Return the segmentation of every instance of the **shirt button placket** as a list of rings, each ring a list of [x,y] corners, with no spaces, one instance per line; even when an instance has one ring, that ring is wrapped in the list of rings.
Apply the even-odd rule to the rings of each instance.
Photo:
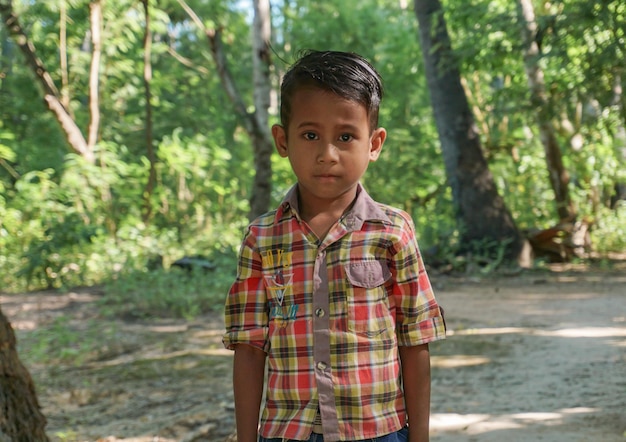
[[[338,430],[337,411],[335,407],[330,348],[330,309],[328,271],[326,259],[326,250],[320,249],[317,254],[315,261],[313,296],[313,331],[314,335],[313,356],[319,401],[319,407],[325,432],[330,430],[333,434]]]

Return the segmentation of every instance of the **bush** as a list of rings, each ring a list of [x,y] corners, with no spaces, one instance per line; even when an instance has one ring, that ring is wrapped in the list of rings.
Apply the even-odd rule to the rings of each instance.
[[[133,270],[123,273],[105,284],[105,295],[102,299],[103,312],[107,315],[119,315],[137,318],[158,317],[170,317],[192,319],[204,313],[221,309],[228,290],[235,276],[236,262],[235,253],[216,255],[212,261],[216,266],[211,270],[196,268],[189,271],[173,267],[151,271],[143,270]]]

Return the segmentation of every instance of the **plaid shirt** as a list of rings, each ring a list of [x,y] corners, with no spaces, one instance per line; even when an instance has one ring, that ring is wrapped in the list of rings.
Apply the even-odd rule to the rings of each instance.
[[[445,327],[418,249],[412,221],[406,212],[375,202],[359,184],[359,192],[354,204],[321,241],[299,217],[297,207],[297,186],[293,187],[277,210],[262,216],[251,224],[241,247],[237,277],[226,300],[224,345],[230,349],[242,342],[263,349],[268,355],[268,374],[265,405],[261,417],[260,434],[268,438],[309,439],[318,409],[322,418],[324,440],[331,441],[374,438],[397,431],[406,424],[406,416],[397,346],[414,346],[445,338]]]

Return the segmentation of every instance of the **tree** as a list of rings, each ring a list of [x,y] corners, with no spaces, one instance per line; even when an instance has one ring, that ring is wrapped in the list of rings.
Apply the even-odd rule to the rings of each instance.
[[[536,113],[536,117],[539,128],[540,138],[544,149],[550,184],[554,192],[557,212],[561,222],[572,221],[575,217],[575,211],[569,195],[569,175],[563,164],[563,160],[555,128],[552,122],[552,115],[545,89],[544,73],[539,64],[541,54],[539,30],[536,20],[533,6],[531,0],[518,0],[519,19],[522,29],[522,39],[524,47],[524,63],[530,91],[530,98]]]
[[[271,155],[273,151],[273,143],[268,124],[268,109],[270,102],[270,32],[271,28],[269,0],[254,0],[254,14],[252,32],[253,53],[254,111],[249,113],[228,66],[221,38],[221,28],[211,29],[207,28],[199,17],[187,4],[184,0],[178,0],[180,4],[209,40],[211,53],[224,88],[239,118],[252,141],[253,147],[255,171],[250,200],[250,206],[249,219],[252,219],[268,210],[270,204],[272,171],[271,166]]]
[[[269,161],[272,149],[267,130],[267,90],[276,91],[276,79],[303,48],[330,48],[358,52],[374,63],[386,83],[380,122],[390,133],[380,159],[370,169],[363,183],[376,199],[404,208],[415,220],[420,242],[427,250],[451,237],[451,247],[439,248],[446,256],[458,245],[461,229],[481,224],[484,229],[502,228],[503,222],[485,216],[477,198],[494,191],[491,181],[483,188],[480,162],[471,157],[473,149],[481,150],[489,172],[520,233],[555,226],[555,198],[546,167],[545,154],[523,60],[522,21],[515,2],[500,0],[443,1],[449,35],[472,114],[469,121],[453,122],[478,148],[463,144],[447,164],[460,163],[456,174],[473,174],[476,183],[447,172],[432,109],[413,7],[402,9],[397,0],[272,2],[272,46],[269,52],[260,26],[250,39],[254,15],[269,24],[263,4],[233,0],[189,1],[207,29],[199,30],[177,0],[150,1],[149,23],[145,23],[142,2],[127,0],[32,1],[0,0],[4,12],[0,30],[0,251],[0,284],[7,292],[37,287],[97,283],[119,269],[142,269],[150,256],[163,255],[165,267],[177,254],[215,253],[236,248],[248,217],[264,210],[270,196],[276,198],[295,181],[287,163]],[[626,248],[626,214],[614,193],[625,180],[625,9],[623,0],[565,0],[557,2],[533,1],[541,50],[537,63],[545,75],[546,117],[554,127],[564,164],[570,176],[569,192],[579,222],[591,221],[593,246],[598,253]],[[94,23],[93,6],[101,4],[101,55],[99,63]],[[152,165],[157,181],[150,199],[152,215],[146,223],[145,199]],[[25,37],[36,47],[37,73],[24,59]],[[44,97],[54,102],[54,84],[60,92],[55,114]],[[94,162],[84,161],[81,145],[94,152]],[[434,51],[443,73],[449,60]],[[152,74],[148,89],[142,80],[150,63]],[[147,144],[154,147],[155,164],[149,157]],[[18,20],[24,32],[9,26]],[[79,143],[67,141],[70,132]],[[480,232],[460,239],[482,237]],[[473,214],[481,221],[463,219]],[[153,38],[145,37],[148,24]]]
[[[145,101],[145,138],[147,157],[150,165],[149,170],[149,174],[143,197],[143,217],[144,221],[148,221],[151,217],[152,211],[151,197],[156,185],[156,156],[153,144],[153,136],[152,129],[153,125],[152,112],[152,95],[151,90],[152,70],[151,57],[152,39],[149,0],[142,0],[144,10],[145,22],[145,28],[143,41],[144,55],[144,69],[143,74]]]
[[[419,26],[419,34],[425,66],[425,71],[433,109],[442,149],[448,184],[451,187],[457,222],[461,231],[461,251],[469,252],[478,244],[486,245],[484,241],[506,242],[506,258],[516,260],[522,248],[523,240],[503,200],[499,195],[486,161],[483,155],[481,143],[467,99],[462,86],[460,73],[455,60],[440,0],[415,0],[415,10]]]
[[[89,100],[90,120],[88,128],[88,149],[93,150],[98,140],[100,124],[99,75],[102,50],[101,36],[102,32],[102,6],[100,0],[95,0],[90,2],[90,23],[92,50],[91,62],[89,74]]]
[[[269,115],[271,83],[270,78],[270,68],[271,64],[270,51],[270,45],[271,25],[269,0],[254,0],[254,14],[252,32],[252,45],[255,111],[253,117],[255,122],[251,135],[253,141],[255,172],[251,202],[250,219],[255,218],[268,210],[270,203],[272,176],[271,157],[273,150],[273,143],[269,128]]]
[[[37,57],[35,47],[22,27],[17,16],[13,11],[11,0],[0,0],[0,14],[10,34],[23,53],[27,63],[42,87],[44,92],[44,99],[49,109],[55,116],[65,134],[70,147],[77,153],[91,163],[95,162],[95,157],[93,151],[72,117],[64,105],[60,94],[56,87],[52,78],[39,58]]]
[[[46,418],[41,412],[34,385],[31,376],[19,359],[16,349],[16,340],[14,332],[8,320],[0,308],[0,440],[9,440],[15,442],[44,442],[48,440],[44,430],[46,423]]]

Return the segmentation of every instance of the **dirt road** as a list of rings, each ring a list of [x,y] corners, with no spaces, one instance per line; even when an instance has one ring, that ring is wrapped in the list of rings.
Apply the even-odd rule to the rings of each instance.
[[[465,278],[433,277],[438,299],[445,307],[450,338],[433,345],[432,442],[485,441],[626,442],[626,271],[616,272],[593,272],[531,273],[509,278]],[[2,308],[18,333],[18,350],[29,363],[48,422],[48,433],[53,441],[199,441],[224,442],[233,432],[234,426],[230,380],[231,354],[221,349],[221,315],[207,315],[192,322],[168,320],[132,321],[102,319],[95,302],[100,295],[88,289],[61,295],[52,293],[0,296]],[[45,366],[37,363],[37,354],[45,354],[56,361]],[[52,328],[55,332],[57,342],[45,339]]]
[[[444,281],[437,298],[446,308],[450,337],[445,343],[432,345],[433,360],[432,429],[434,442],[479,441],[621,442],[626,441],[626,274],[570,273],[496,280],[488,282],[478,280]]]

